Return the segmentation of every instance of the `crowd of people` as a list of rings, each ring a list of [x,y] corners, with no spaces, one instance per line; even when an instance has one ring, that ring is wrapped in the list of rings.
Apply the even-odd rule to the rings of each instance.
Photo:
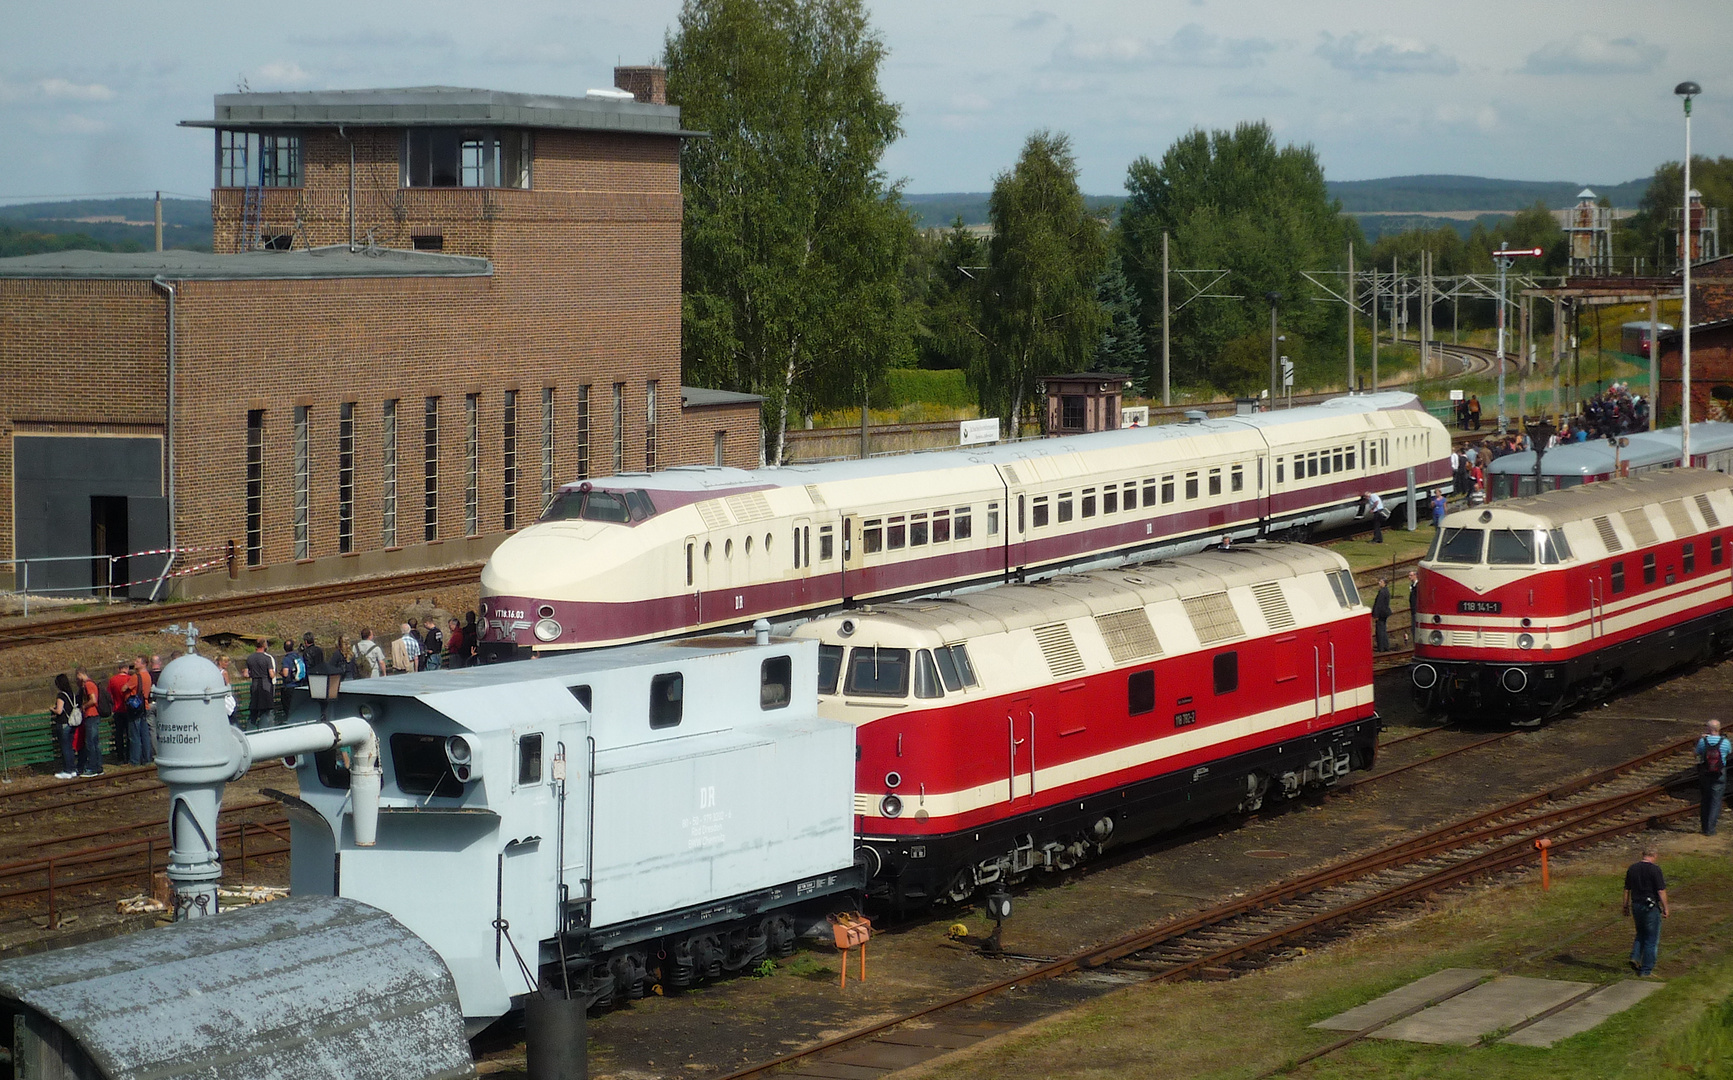
[[[353,640],[340,632],[326,649],[312,632],[281,640],[281,651],[272,653],[269,640],[259,639],[239,668],[227,653],[213,657],[228,692],[224,702],[231,722],[243,728],[262,728],[288,717],[292,690],[307,689],[309,675],[333,675],[353,679],[478,664],[480,627],[473,610],[462,620],[450,617],[442,630],[439,619],[429,616],[419,627],[412,621],[400,624],[398,636],[383,646],[367,628]],[[83,667],[54,676],[55,696],[49,708],[51,734],[59,754],[58,780],[102,774],[105,754],[97,731],[104,720],[111,724],[111,756],[116,764],[143,765],[154,760],[152,691],[163,669],[161,656],[139,657],[119,662],[114,673],[100,683]],[[235,687],[243,680],[247,685],[247,710],[243,719]]]

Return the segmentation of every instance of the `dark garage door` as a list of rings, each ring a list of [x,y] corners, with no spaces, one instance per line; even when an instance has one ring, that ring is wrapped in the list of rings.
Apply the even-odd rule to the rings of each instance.
[[[122,554],[161,548],[167,544],[167,507],[161,484],[161,439],[154,437],[61,436],[15,435],[13,440],[16,558],[23,559]],[[106,564],[89,558],[82,561],[35,563],[29,567],[29,589],[34,593],[53,591],[58,594],[93,591],[108,581]],[[114,582],[151,578],[163,570],[165,558],[159,556],[124,560],[114,567]],[[24,571],[16,567],[14,587],[24,587]],[[138,597],[150,594],[148,584],[130,591]]]

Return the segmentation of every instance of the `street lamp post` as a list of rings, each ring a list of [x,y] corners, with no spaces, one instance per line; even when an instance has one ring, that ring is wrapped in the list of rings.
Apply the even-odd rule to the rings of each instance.
[[[1686,80],[1675,87],[1674,93],[1682,97],[1685,117],[1685,146],[1683,166],[1683,182],[1681,236],[1682,282],[1681,355],[1682,412],[1681,417],[1681,466],[1688,467],[1691,463],[1690,445],[1691,379],[1691,276],[1692,252],[1691,189],[1691,109],[1693,97],[1701,92],[1700,85]],[[1652,398],[1656,388],[1651,387]]]
[[[1505,408],[1505,396],[1506,294],[1506,276],[1513,259],[1519,257],[1539,257],[1544,253],[1542,248],[1510,250],[1507,243],[1501,243],[1501,248],[1492,254],[1499,272],[1497,322],[1498,406],[1498,429],[1501,435],[1507,433],[1507,418]]]
[[[1269,407],[1273,412],[1278,396],[1278,355],[1277,322],[1278,306],[1282,298],[1279,292],[1271,291],[1266,294],[1266,299],[1270,302],[1271,318],[1270,383],[1269,388],[1270,402]]]

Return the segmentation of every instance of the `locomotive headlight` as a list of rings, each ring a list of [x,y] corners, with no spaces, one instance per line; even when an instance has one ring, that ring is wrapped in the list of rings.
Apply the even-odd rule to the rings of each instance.
[[[1430,635],[1430,643],[1434,645],[1442,645],[1444,640],[1443,632],[1439,630],[1433,630]]]
[[[559,622],[551,618],[543,618],[534,623],[533,632],[538,640],[545,642],[554,642],[563,634],[563,628]]]
[[[889,818],[897,818],[902,811],[902,800],[894,794],[885,796],[881,801],[880,808],[883,816]]]
[[[1518,636],[1517,643],[1519,648],[1524,650],[1531,649],[1534,644],[1534,637],[1528,633],[1524,633]]]

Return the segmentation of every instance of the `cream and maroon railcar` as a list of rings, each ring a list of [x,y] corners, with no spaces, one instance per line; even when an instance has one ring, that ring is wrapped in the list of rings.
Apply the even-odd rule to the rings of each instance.
[[[1228,534],[1241,538],[1349,522],[1367,489],[1394,500],[1405,496],[1410,475],[1421,488],[1448,479],[1449,435],[1408,393],[1351,396],[1296,409],[967,450],[756,470],[698,467],[600,479],[562,488],[541,521],[501,543],[482,573],[482,649],[490,658],[628,642],[831,610],[861,602],[952,591],[1072,569],[1199,550]]]
[[[1485,715],[1529,724],[1636,680],[1733,646],[1733,574],[1727,545],[1733,541],[1733,476],[1694,468],[1654,472],[1505,501],[1448,515],[1420,569],[1412,681],[1422,706],[1455,715]]]
[[[1295,795],[1309,786],[1327,785],[1374,760],[1376,734],[1369,618],[1342,558],[1317,547],[1269,542],[941,598],[873,606],[807,623],[795,635],[820,640],[819,713],[857,727],[856,823],[871,894],[899,907],[970,896],[978,887],[1075,865],[1107,847],[1216,814],[1259,807],[1267,794]]]

